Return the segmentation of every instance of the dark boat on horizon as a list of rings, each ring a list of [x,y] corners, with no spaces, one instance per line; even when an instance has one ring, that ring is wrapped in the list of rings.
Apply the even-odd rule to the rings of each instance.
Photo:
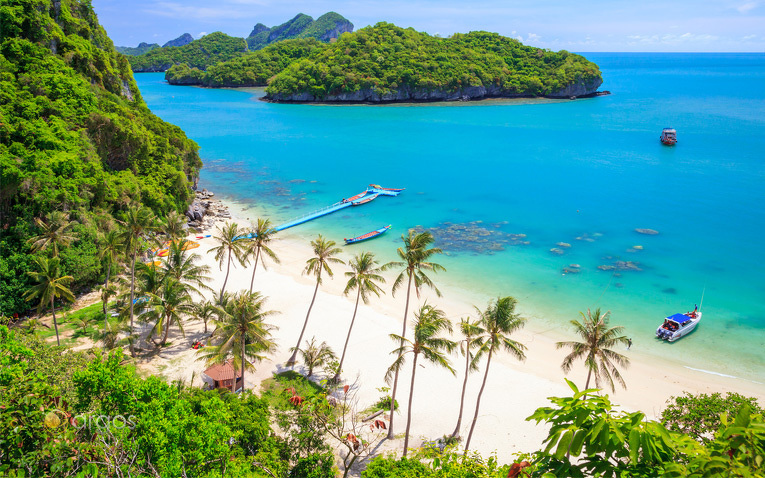
[[[665,145],[672,146],[677,143],[677,134],[675,128],[664,128],[660,137],[661,143]]]

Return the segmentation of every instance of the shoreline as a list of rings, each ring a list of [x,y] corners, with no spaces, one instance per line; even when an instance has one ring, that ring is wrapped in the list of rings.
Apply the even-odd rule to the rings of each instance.
[[[548,396],[571,396],[560,367],[565,350],[556,349],[555,341],[573,339],[566,329],[544,326],[552,323],[528,313],[534,307],[519,303],[522,315],[528,318],[527,326],[511,337],[527,346],[527,359],[521,363],[500,354],[492,364],[472,447],[486,456],[495,450],[501,462],[512,461],[511,453],[539,450],[547,428],[523,420],[537,408],[549,405]],[[253,287],[267,297],[266,308],[281,312],[270,320],[281,328],[275,334],[279,347],[275,354],[246,376],[248,387],[286,369],[284,364],[302,326],[315,283],[313,278],[300,275],[311,253],[309,242],[297,229],[281,231],[271,246],[281,259],[281,264],[268,263],[267,271],[259,266]],[[620,351],[631,359],[631,367],[621,370],[628,388],[607,393],[624,410],[642,410],[650,420],[658,418],[667,399],[687,391],[693,393],[735,392],[754,397],[765,404],[765,384],[720,373],[670,363],[634,348]],[[400,332],[405,294],[390,295],[390,285],[395,275],[386,271],[385,295],[367,305],[361,303],[348,350],[344,378],[348,382],[358,381],[360,406],[374,403],[383,393],[377,389],[386,386],[382,375],[393,360],[389,353],[394,347],[387,334]],[[427,366],[417,375],[413,409],[412,435],[413,447],[419,444],[418,439],[432,440],[451,432],[456,422],[463,372],[460,357],[453,353],[452,361],[457,373],[456,378],[446,371]],[[304,338],[325,341],[340,355],[353,309],[353,299],[342,296],[345,267],[337,264],[333,280],[326,279],[319,291]],[[438,274],[432,277],[443,293],[442,299],[425,290],[419,302],[413,295],[409,316],[425,301],[442,309],[454,324],[467,315],[474,315],[473,303],[483,309],[489,296],[441,281]],[[200,373],[205,367],[199,362],[184,359],[183,352],[158,371],[171,379],[189,377],[193,371]],[[228,208],[233,222],[247,227],[261,209],[218,195],[217,200]],[[212,238],[198,240],[203,263],[210,265],[213,279],[210,286],[219,291],[225,274],[207,251],[213,244]],[[482,370],[470,375],[463,419],[464,436],[471,421],[478,387],[482,377]],[[228,290],[237,290],[232,284],[249,285],[253,268],[232,267]],[[583,364],[577,363],[568,378],[582,387],[586,375]],[[397,397],[399,404],[407,403],[408,386],[403,386]],[[365,249],[357,246],[340,254],[343,260]],[[401,407],[394,425],[398,433],[406,414]],[[186,340],[194,340],[194,330],[202,324],[188,324]],[[408,385],[410,370],[405,367],[399,380]],[[228,219],[216,218],[215,225],[204,232],[209,234]],[[402,445],[396,440],[393,447]]]

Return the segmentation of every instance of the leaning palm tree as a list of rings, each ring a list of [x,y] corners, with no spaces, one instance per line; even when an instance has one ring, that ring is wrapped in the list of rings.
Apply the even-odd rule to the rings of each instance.
[[[222,300],[229,275],[232,258],[235,258],[242,265],[246,264],[245,247],[245,242],[241,237],[245,231],[239,229],[238,224],[228,222],[221,228],[219,227],[216,233],[213,237],[220,245],[208,250],[208,252],[215,252],[215,259],[218,261],[220,270],[222,270],[224,262],[227,263],[226,275],[220,293],[220,300]]]
[[[131,338],[134,333],[134,315],[135,293],[135,274],[136,260],[139,248],[143,240],[143,236],[154,229],[155,225],[155,218],[153,213],[147,208],[143,206],[131,206],[124,213],[122,219],[118,221],[122,228],[121,235],[125,245],[128,255],[131,259],[131,277],[129,309],[130,331]],[[134,340],[130,340],[130,348],[131,356],[135,357]]]
[[[616,365],[627,368],[630,360],[625,356],[611,350],[615,345],[628,343],[628,338],[622,334],[624,328],[620,326],[608,328],[609,311],[602,313],[599,308],[592,312],[588,308],[587,313],[580,312],[583,321],[572,320],[571,324],[583,342],[560,342],[556,343],[556,348],[569,348],[573,351],[565,357],[562,364],[563,371],[568,373],[571,369],[575,360],[583,358],[588,371],[585,389],[589,388],[590,379],[594,374],[596,387],[600,387],[601,382],[605,379],[611,390],[615,392],[614,379],[626,390],[626,385]]]
[[[370,295],[374,294],[379,297],[381,292],[383,292],[378,283],[384,283],[385,279],[378,273],[382,270],[376,267],[378,263],[374,258],[374,254],[369,252],[362,252],[354,257],[349,263],[352,270],[344,274],[349,278],[344,291],[345,295],[356,288],[357,294],[354,311],[341,357],[336,375],[334,376],[333,381],[338,381],[341,373],[343,364],[357,312],[360,298],[365,304],[369,303]]]
[[[398,248],[397,252],[401,261],[395,261],[385,264],[381,270],[404,267],[395,280],[392,289],[393,296],[401,286],[407,280],[407,291],[402,332],[401,336],[406,337],[407,317],[410,299],[411,287],[414,283],[416,295],[420,298],[420,291],[423,286],[427,286],[435,290],[436,294],[440,297],[440,292],[433,282],[424,272],[428,271],[437,272],[446,270],[442,265],[428,261],[433,255],[442,253],[441,248],[429,247],[434,241],[432,234],[426,231],[419,233],[412,229],[410,229],[407,236],[401,235],[404,246]],[[393,429],[394,407],[397,390],[398,372],[396,370],[393,382],[390,410],[390,423],[387,438],[392,440],[394,436]]]
[[[123,238],[118,231],[111,229],[98,235],[97,241],[99,249],[98,252],[99,258],[103,260],[105,264],[105,278],[103,290],[110,290],[109,286],[109,282],[114,263],[117,262],[124,248]],[[108,296],[103,299],[103,312],[106,316],[107,310],[107,304]]]
[[[466,388],[468,379],[470,372],[478,371],[478,361],[472,350],[480,346],[481,342],[481,337],[484,332],[480,320],[471,321],[468,317],[460,320],[459,328],[461,333],[464,338],[459,342],[460,346],[460,351],[465,357],[465,376],[463,382],[458,419],[454,431],[450,437],[459,438],[460,427],[463,414]]]
[[[521,317],[515,312],[516,300],[512,297],[503,297],[489,303],[487,308],[483,313],[479,310],[481,325],[484,330],[480,340],[480,344],[475,354],[477,359],[487,354],[486,368],[482,384],[477,397],[475,413],[465,445],[465,453],[467,454],[479,413],[481,398],[485,388],[492,358],[495,352],[505,350],[519,360],[525,360],[525,346],[509,337],[512,333],[525,326],[525,319]]]
[[[208,332],[208,322],[220,316],[223,312],[217,305],[210,301],[203,301],[195,304],[194,316],[199,319],[203,321],[204,325],[204,333],[207,334]]]
[[[292,366],[296,363],[297,351],[302,340],[319,287],[322,282],[322,272],[326,272],[331,277],[333,277],[333,272],[329,264],[336,263],[344,264],[343,260],[334,257],[342,251],[334,246],[337,244],[334,241],[326,239],[320,235],[316,239],[311,242],[314,254],[312,258],[308,259],[303,274],[312,275],[316,275],[316,284],[312,299],[308,309],[307,315],[296,345],[292,350],[294,351],[285,365]]]
[[[226,294],[221,301],[221,306],[223,313],[219,320],[215,321],[216,328],[213,337],[214,345],[200,349],[201,358],[209,364],[226,362],[229,358],[233,358],[234,371],[241,369],[242,385],[244,391],[244,369],[249,368],[254,368],[254,362],[261,362],[266,355],[274,352],[277,344],[272,340],[271,333],[276,327],[265,322],[266,318],[277,312],[265,310],[266,298],[257,292],[251,293],[242,291],[235,295]],[[232,391],[236,392],[236,373],[234,373]]]
[[[163,281],[159,291],[149,295],[149,303],[143,315],[144,320],[155,324],[147,340],[152,340],[153,336],[162,337],[159,343],[154,340],[155,346],[164,346],[167,342],[170,327],[175,324],[184,337],[183,318],[194,313],[194,306],[188,286],[170,277]]]
[[[59,334],[55,312],[55,299],[60,298],[70,302],[75,300],[72,293],[66,286],[73,281],[73,276],[61,276],[59,270],[60,259],[56,257],[50,259],[38,256],[34,260],[37,270],[28,272],[28,273],[37,284],[31,287],[25,294],[25,300],[30,301],[34,299],[39,299],[38,310],[40,313],[49,303],[52,312],[57,341],[57,345],[60,345],[60,341]]]
[[[205,284],[211,280],[209,276],[210,270],[209,266],[196,264],[202,259],[200,255],[189,251],[185,249],[190,242],[185,239],[181,238],[170,243],[168,247],[168,253],[162,265],[165,267],[165,274],[186,285],[191,292],[201,296],[201,289],[213,290]]]
[[[76,240],[76,236],[71,233],[71,228],[77,222],[70,220],[69,214],[58,211],[52,211],[47,216],[45,222],[39,218],[35,218],[35,223],[42,233],[29,239],[27,242],[31,247],[33,252],[51,250],[53,257],[59,257],[59,246],[67,246]]]
[[[329,364],[337,359],[336,355],[332,349],[324,342],[317,346],[315,337],[312,337],[310,341],[306,340],[306,347],[298,350],[301,356],[303,364],[308,368],[308,373],[307,378],[311,377],[315,368]]]
[[[251,231],[252,238],[248,242],[247,257],[254,256],[254,264],[252,277],[250,287],[250,292],[252,292],[255,274],[259,261],[263,264],[264,269],[267,268],[263,257],[261,256],[261,252],[268,256],[276,263],[280,263],[279,259],[273,250],[269,247],[269,243],[273,240],[277,230],[274,228],[269,219],[258,218]]]
[[[417,362],[420,355],[426,360],[447,369],[454,374],[456,373],[449,361],[446,354],[452,351],[458,345],[453,341],[438,335],[444,332],[452,333],[452,324],[445,316],[444,312],[432,306],[424,304],[416,314],[413,329],[413,341],[403,336],[395,334],[390,335],[391,339],[398,341],[401,345],[392,352],[397,358],[387,371],[385,378],[387,382],[397,373],[405,362],[406,354],[413,354],[411,383],[408,403],[408,407],[403,456],[406,457],[408,446],[412,412],[412,406]]]

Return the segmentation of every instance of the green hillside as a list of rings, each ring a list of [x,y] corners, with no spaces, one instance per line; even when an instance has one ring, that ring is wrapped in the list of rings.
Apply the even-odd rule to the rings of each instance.
[[[191,195],[190,184],[196,177],[201,166],[196,143],[188,139],[180,128],[162,121],[147,108],[135,83],[126,57],[118,53],[98,21],[89,0],[0,0],[0,220],[0,315],[24,311],[30,307],[21,297],[30,285],[27,272],[34,257],[43,253],[32,253],[26,239],[41,233],[34,218],[44,218],[53,211],[63,211],[78,221],[75,227],[80,238],[61,255],[63,273],[75,276],[75,286],[88,284],[100,277],[102,268],[96,254],[95,236],[98,229],[98,220],[131,204],[144,204],[159,212],[184,209]]]
[[[320,41],[328,42],[333,38],[337,38],[343,33],[353,31],[354,25],[341,15],[334,12],[328,12],[315,20],[310,16],[300,13],[287,22],[269,29],[261,24],[256,25],[247,40],[248,48],[254,51],[283,40],[299,38],[314,38]]]
[[[115,49],[120,53],[130,56],[134,56],[141,55],[147,52],[160,47],[160,45],[156,43],[149,44],[142,41],[137,47],[132,47],[116,46]]]
[[[211,87],[236,87],[265,86],[269,79],[284,69],[291,63],[299,59],[307,57],[315,51],[321,49],[325,44],[313,38],[284,40],[243,56],[211,66],[205,71],[195,68],[191,68],[188,64],[175,65],[166,72],[165,77],[168,83],[182,85],[201,85]]]
[[[214,32],[186,45],[178,47],[163,47],[152,50],[143,55],[128,58],[134,72],[151,72],[164,71],[177,64],[185,63],[192,67],[204,69],[213,64],[235,58],[244,54],[247,49],[244,39],[227,35],[221,32]]]
[[[486,32],[474,32],[439,38],[384,22],[346,35],[310,57],[294,63],[273,78],[267,89],[269,99],[279,101],[414,101],[465,99],[508,96],[580,96],[594,93],[602,81],[598,66],[581,56],[564,51],[554,52],[523,45],[517,40]]]

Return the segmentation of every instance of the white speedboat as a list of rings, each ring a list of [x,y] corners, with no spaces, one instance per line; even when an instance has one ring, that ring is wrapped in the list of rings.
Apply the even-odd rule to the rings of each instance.
[[[688,334],[695,329],[701,318],[702,314],[697,308],[693,311],[683,314],[678,313],[667,317],[662,325],[657,328],[656,332],[656,336],[661,339],[673,342]]]

